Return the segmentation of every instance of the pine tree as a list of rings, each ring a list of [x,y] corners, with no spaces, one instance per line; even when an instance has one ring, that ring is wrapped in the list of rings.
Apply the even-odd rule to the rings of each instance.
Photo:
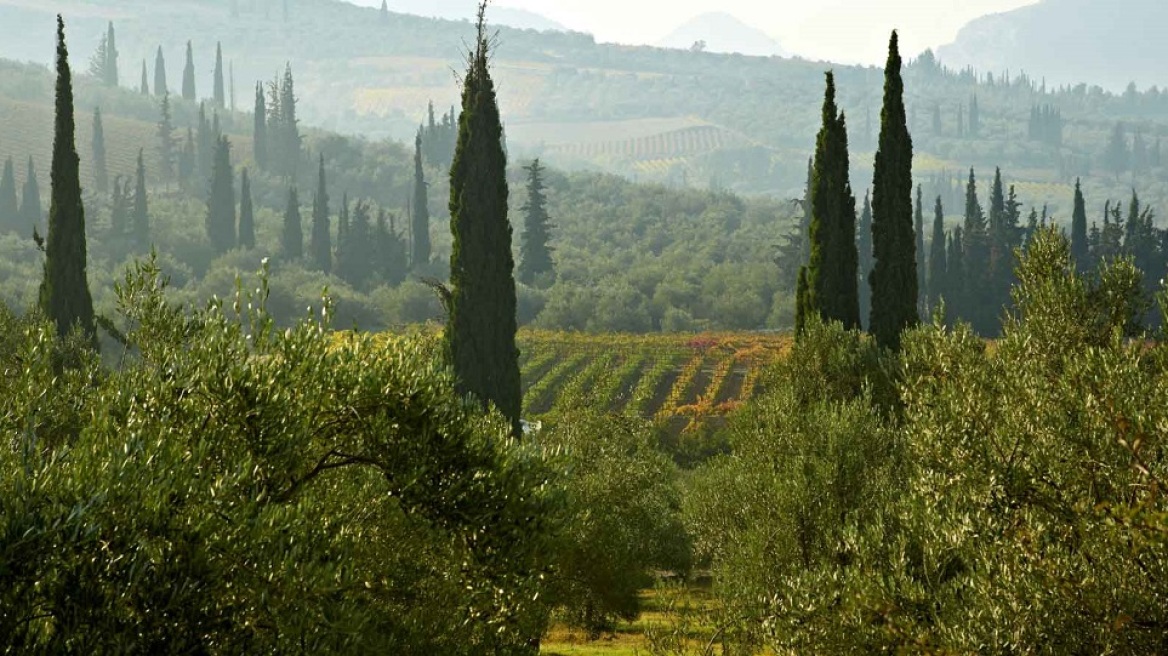
[[[91,77],[104,84],[106,76],[106,67],[108,64],[108,34],[103,34],[100,40],[97,48],[90,59],[87,73]]]
[[[183,76],[182,87],[182,95],[183,99],[193,102],[197,97],[192,45],[188,40],[186,48],[186,59]]]
[[[944,285],[947,273],[946,252],[946,235],[944,227],[944,212],[942,200],[938,195],[935,204],[935,211],[929,255],[927,285],[928,293],[928,310],[934,313],[939,306],[944,290]]]
[[[875,264],[872,276],[872,309],[870,329],[879,345],[895,350],[899,350],[901,333],[918,322],[917,305],[918,296],[912,201],[912,138],[908,132],[903,99],[904,91],[897,34],[894,30],[891,36],[888,61],[885,71],[884,101],[878,150],[876,154],[873,181],[873,239]]]
[[[7,232],[20,232],[21,224],[15,178],[13,161],[10,156],[5,162],[3,173],[0,177],[0,233]]]
[[[241,176],[238,244],[245,249],[254,249],[256,244],[254,212],[247,167],[242,169]]]
[[[150,95],[150,91],[148,79],[148,73],[146,60],[143,58],[142,63],[140,89],[140,94],[146,96]]]
[[[430,226],[430,218],[428,204],[428,185],[425,180],[422,157],[422,136],[420,130],[415,140],[415,153],[414,158],[415,168],[413,198],[411,207],[412,211],[412,253],[410,259],[412,267],[416,270],[428,265],[431,257]]]
[[[40,191],[34,163],[31,155],[28,161],[26,178],[23,187],[20,214],[21,220],[20,235],[31,236],[33,231],[43,227],[43,214]]]
[[[1081,180],[1076,180],[1073,208],[1071,236],[1071,254],[1079,271],[1083,272],[1090,266],[1090,254],[1088,240],[1086,207],[1081,188]]]
[[[914,221],[915,245],[918,301],[918,312],[927,314],[927,295],[926,274],[927,270],[926,255],[924,243],[924,236],[923,191],[921,185],[917,185]]]
[[[234,177],[230,157],[230,143],[226,137],[219,137],[216,142],[208,200],[208,210],[206,222],[207,235],[216,253],[223,254],[236,246],[237,230],[235,212]]]
[[[104,134],[100,106],[94,110],[92,146],[95,187],[99,193],[106,194],[109,190],[109,185]]]
[[[106,43],[106,59],[104,69],[103,82],[107,87],[114,88],[119,87],[118,60],[118,52],[115,31],[112,21],[108,23]]]
[[[169,181],[174,178],[175,170],[175,140],[173,134],[174,130],[168,95],[163,95],[160,107],[160,118],[157,128],[159,160],[164,180]]]
[[[141,148],[138,153],[132,222],[134,239],[139,248],[144,250],[150,245],[150,227],[146,180],[146,172],[144,162],[144,154]]]
[[[826,89],[822,112],[822,126],[818,135],[814,161],[811,200],[812,217],[810,230],[811,240],[810,260],[807,270],[808,296],[804,312],[817,312],[824,321],[840,321],[847,330],[860,328],[857,279],[858,257],[855,234],[855,201],[849,181],[846,125],[844,116],[836,109],[834,75],[829,71],[826,75]]]
[[[552,249],[549,245],[551,227],[547,207],[547,201],[543,179],[545,170],[541,165],[539,159],[535,159],[532,163],[524,168],[528,172],[527,191],[527,200],[521,209],[524,217],[525,227],[520,250],[520,263],[518,269],[519,280],[530,287],[540,282],[550,284],[554,273],[554,266],[551,256]]]
[[[87,253],[85,220],[80,181],[79,158],[76,151],[72,77],[68,61],[63,19],[58,15],[56,68],[57,72],[55,118],[52,166],[52,184],[48,231],[45,249],[44,276],[39,292],[39,305],[44,315],[54,322],[59,336],[63,337],[78,328],[88,342],[97,349],[96,331],[93,304],[87,280]]]
[[[327,273],[332,271],[332,254],[331,233],[327,190],[323,154],[319,161],[318,187],[314,197],[312,227],[311,256],[312,264],[317,270]]]
[[[160,97],[165,97],[169,95],[164,55],[161,46],[159,46],[156,54],[154,74],[154,95]]]
[[[285,211],[281,243],[283,254],[288,261],[296,261],[303,258],[303,233],[297,191],[295,187],[290,187],[287,204]]]
[[[253,156],[257,166],[262,170],[266,169],[268,161],[267,154],[267,111],[262,84],[257,82],[254,112],[253,142],[254,146]]]
[[[463,83],[462,108],[455,158],[450,171],[450,210],[453,241],[450,279],[452,288],[448,302],[449,317],[445,340],[453,365],[458,393],[472,396],[484,404],[493,403],[511,423],[516,437],[522,434],[520,419],[522,401],[517,344],[517,301],[512,250],[512,231],[507,212],[508,189],[502,127],[494,87],[489,68],[489,38],[485,25],[486,0],[479,7],[475,45]]]
[[[219,109],[226,109],[226,100],[221,43],[217,42],[216,51],[216,57],[213,75],[213,104]]]
[[[871,312],[871,289],[869,281],[873,265],[872,226],[872,211],[870,193],[866,191],[857,232],[858,268],[859,275],[858,288],[860,319],[864,329],[868,329],[867,323]]]

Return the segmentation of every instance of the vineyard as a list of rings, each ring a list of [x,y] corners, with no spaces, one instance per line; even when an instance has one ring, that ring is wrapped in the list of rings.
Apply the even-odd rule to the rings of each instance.
[[[524,391],[524,415],[533,419],[571,404],[582,403],[612,412],[633,412],[675,432],[692,431],[720,420],[759,392],[761,374],[787,351],[791,343],[787,336],[737,333],[694,335],[592,335],[524,330],[519,335]]]

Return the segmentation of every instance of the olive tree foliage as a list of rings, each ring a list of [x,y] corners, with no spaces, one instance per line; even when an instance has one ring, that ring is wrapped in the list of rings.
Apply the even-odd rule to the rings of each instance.
[[[1039,233],[1020,260],[1015,310],[1000,341],[988,346],[967,327],[925,326],[905,332],[902,354],[871,359],[856,356],[868,347],[853,334],[814,325],[783,368],[792,384],[774,390],[736,420],[734,452],[699,473],[698,490],[688,498],[686,511],[699,556],[710,563],[725,608],[722,630],[750,647],[767,647],[776,653],[1159,653],[1168,634],[1168,494],[1168,346],[1128,338],[1144,306],[1139,273],[1129,261],[1118,260],[1088,279],[1077,274],[1065,236],[1050,229]],[[823,380],[804,374],[806,385],[789,372],[829,370],[848,362],[860,387],[817,394]],[[881,401],[881,380],[895,383],[893,400]]]
[[[117,289],[127,355],[119,370],[107,371],[81,347],[68,354],[47,322],[0,313],[0,632],[0,652],[47,653],[528,653],[544,629],[548,609],[539,598],[551,505],[542,453],[513,442],[506,419],[482,414],[459,399],[432,337],[402,337],[384,345],[327,331],[331,304],[288,330],[277,329],[264,308],[268,284],[193,312],[169,304],[153,261],[128,273]],[[79,359],[85,364],[60,371],[61,357]]]

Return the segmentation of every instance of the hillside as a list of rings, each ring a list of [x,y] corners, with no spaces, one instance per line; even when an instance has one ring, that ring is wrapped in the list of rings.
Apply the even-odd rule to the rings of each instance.
[[[983,71],[1025,71],[1054,85],[1096,84],[1120,92],[1133,80],[1140,88],[1168,85],[1168,73],[1162,64],[1168,52],[1161,30],[1148,28],[1168,24],[1168,5],[1160,0],[1043,0],[1037,4],[975,20],[961,30],[955,42],[940,49],[938,54],[946,64],[959,68],[971,66]]]
[[[689,49],[700,41],[706,52],[764,57],[781,56],[785,54],[778,41],[757,28],[748,25],[732,15],[724,12],[710,12],[695,17],[677,28],[657,43],[659,47],[677,49]]]

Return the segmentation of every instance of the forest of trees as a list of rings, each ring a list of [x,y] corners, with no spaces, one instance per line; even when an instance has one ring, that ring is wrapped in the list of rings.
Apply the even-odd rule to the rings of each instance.
[[[1168,308],[1168,234],[1136,189],[1092,219],[1087,191],[1076,181],[1068,223],[1027,202],[999,167],[989,175],[915,177],[909,75],[892,32],[872,153],[872,183],[854,187],[857,131],[839,101],[850,79],[826,72],[820,124],[798,202],[638,183],[599,173],[571,173],[508,154],[493,58],[497,48],[481,2],[456,107],[439,119],[430,105],[410,146],[343,137],[301,123],[292,65],[256,86],[251,115],[235,110],[232,67],[217,44],[212,84],[199,84],[190,41],[180,93],[169,93],[160,47],[152,87],[119,85],[116,26],[110,22],[86,73],[74,75],[63,16],[58,15],[46,170],[7,153],[0,179],[0,559],[0,651],[19,653],[371,653],[538,654],[553,627],[567,626],[594,640],[638,619],[648,589],[669,602],[644,634],[649,654],[866,653],[1159,653],[1168,634],[1168,355],[1162,333]],[[596,395],[622,374],[604,370],[594,385],[570,385],[545,422],[527,422],[518,337],[520,325],[622,338],[618,333],[779,330],[792,336],[781,360],[757,381],[757,393],[708,431],[680,435]],[[1160,150],[1117,124],[1108,150],[1117,174],[1158,160]],[[1059,109],[1033,104],[1029,139],[1056,147],[1064,124]],[[987,131],[977,94],[962,102],[958,134]],[[9,85],[48,76],[9,63],[0,68],[0,109]],[[15,134],[16,112],[0,114],[0,135]]]

